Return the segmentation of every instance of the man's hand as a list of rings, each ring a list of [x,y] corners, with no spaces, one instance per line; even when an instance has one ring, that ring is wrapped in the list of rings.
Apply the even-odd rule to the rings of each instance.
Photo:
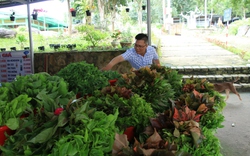
[[[161,66],[160,63],[159,59],[155,60],[153,60],[154,64],[155,64],[160,67]]]
[[[106,71],[111,69],[112,67],[112,66],[108,64],[109,65],[107,65],[100,70],[105,71]]]
[[[101,69],[102,70],[111,70],[113,66],[125,60],[123,59],[122,55],[119,55],[117,56],[110,61],[106,66]]]

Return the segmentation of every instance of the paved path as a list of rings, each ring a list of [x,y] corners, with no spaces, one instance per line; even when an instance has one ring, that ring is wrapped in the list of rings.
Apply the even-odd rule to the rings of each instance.
[[[162,34],[161,37],[161,51],[160,60],[162,64],[162,65],[171,66],[210,66],[233,65],[244,65],[248,63],[242,59],[237,55],[211,43],[210,43],[204,39],[201,38],[190,34],[178,36],[170,35],[166,35]]]
[[[249,110],[250,112],[250,93],[240,93],[242,100],[241,102],[235,94],[230,94],[229,98],[226,103],[228,103],[227,104],[223,111],[223,113],[225,120],[222,124],[225,126],[222,128],[218,128],[216,136],[220,139],[221,145],[221,153],[225,156],[249,156],[250,154],[250,126],[249,121],[250,115]],[[232,124],[236,125],[233,128]]]

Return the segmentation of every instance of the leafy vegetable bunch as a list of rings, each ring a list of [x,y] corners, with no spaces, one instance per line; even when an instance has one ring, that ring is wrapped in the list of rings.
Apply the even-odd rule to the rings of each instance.
[[[69,101],[67,106],[54,109],[52,108],[58,103],[48,95],[44,93],[40,93],[38,96],[41,103],[50,102],[54,101],[53,106],[51,103],[46,105],[43,110],[35,114],[31,114],[25,118],[19,119],[19,125],[15,133],[8,138],[3,146],[0,147],[3,155],[39,155],[43,156],[74,155],[87,155],[91,156],[102,155],[110,155],[111,152],[115,134],[117,131],[115,124],[118,114],[118,110],[113,114],[108,115],[101,111],[96,111],[95,108],[90,108],[89,103],[81,100]]]
[[[95,90],[101,89],[106,86],[108,85],[108,80],[104,74],[96,67],[92,64],[87,63],[84,61],[81,62],[71,63],[59,71],[56,75],[64,79],[69,85],[69,90],[74,92],[76,94],[80,92],[82,96],[88,95],[89,94],[93,94]]]
[[[124,80],[123,84],[121,81],[121,85],[123,85],[127,88],[132,90],[135,93],[139,95],[144,98],[147,102],[151,103],[152,109],[153,107],[154,112],[159,113],[157,112],[162,112],[166,109],[169,108],[171,103],[169,101],[170,98],[174,98],[174,95],[175,91],[173,90],[171,85],[165,77],[164,75],[163,75],[155,69],[151,69],[150,67],[144,67],[137,70],[133,71],[130,73],[126,73],[122,75]]]
[[[170,85],[171,83],[171,86],[174,91],[174,96],[175,98],[179,97],[182,93],[181,90],[183,83],[182,78],[182,76],[183,75],[179,74],[177,70],[174,70],[168,67],[163,66],[159,66],[154,64],[150,66],[151,71],[152,70],[155,70],[163,76],[165,80],[167,80]]]
[[[137,155],[139,151],[142,154],[156,154],[153,152],[160,152],[177,155],[181,154],[188,155],[220,155],[220,144],[218,139],[214,134],[217,128],[224,127],[221,125],[224,120],[224,116],[222,115],[222,111],[225,106],[225,103],[222,96],[217,92],[212,89],[209,82],[194,80],[188,80],[189,84],[194,86],[192,91],[185,92],[179,96],[176,100],[172,100],[172,107],[157,115],[157,117],[150,119],[151,125],[145,128],[145,131],[141,132],[140,144],[136,139],[133,147],[126,146],[123,136],[117,134],[116,139],[124,143],[123,146],[115,141],[119,146],[114,147],[113,151],[115,150],[118,155]],[[201,92],[197,91],[199,88]],[[194,81],[194,84],[190,83]]]
[[[68,84],[61,78],[57,76],[51,76],[46,73],[39,73],[35,74],[32,74],[24,76],[17,76],[15,81],[12,82],[2,83],[2,88],[1,86],[0,91],[2,94],[0,97],[0,108],[2,108],[0,111],[0,125],[6,125],[13,130],[17,129],[18,122],[20,117],[24,116],[26,114],[30,114],[35,112],[33,111],[39,111],[44,108],[45,103],[40,103],[37,96],[41,93],[44,93],[50,95],[50,97],[57,101],[61,106],[66,105],[68,100],[72,98],[74,94],[72,92],[68,92]],[[52,102],[47,102],[50,103]]]
[[[109,80],[117,79],[121,79],[122,78],[121,74],[116,71],[108,70],[107,71],[103,71],[103,75]]]
[[[91,103],[90,106],[91,106],[97,109],[97,110],[105,112],[107,114],[113,114],[117,108],[119,112],[118,118],[116,122],[116,126],[122,131],[126,128],[130,126],[133,126],[137,128],[137,130],[142,130],[147,126],[150,124],[149,119],[150,117],[154,117],[156,115],[155,114],[151,106],[151,105],[138,95],[131,92],[131,90],[117,86],[109,86],[111,87],[106,87],[101,91],[96,91],[96,93],[92,96],[86,99],[87,101]]]

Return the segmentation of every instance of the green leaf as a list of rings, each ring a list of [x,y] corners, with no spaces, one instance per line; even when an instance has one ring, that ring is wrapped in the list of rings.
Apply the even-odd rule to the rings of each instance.
[[[36,143],[43,143],[47,141],[47,140],[51,138],[51,137],[54,133],[53,134],[54,128],[55,127],[52,127],[48,128],[39,133],[39,134],[27,142]]]
[[[19,120],[16,118],[11,118],[7,120],[6,126],[10,128],[12,130],[16,130],[19,126]]]
[[[67,155],[71,156],[72,154],[72,156],[77,154],[78,153],[78,149],[75,147],[79,147],[78,146],[71,144],[69,144],[68,149]]]
[[[57,126],[60,127],[62,127],[68,123],[67,113],[68,112],[64,111],[59,115],[58,119],[58,123]]]
[[[69,148],[70,142],[66,142],[67,143],[63,143],[61,146],[60,144],[59,151],[60,155],[68,155],[68,152],[67,152]]]

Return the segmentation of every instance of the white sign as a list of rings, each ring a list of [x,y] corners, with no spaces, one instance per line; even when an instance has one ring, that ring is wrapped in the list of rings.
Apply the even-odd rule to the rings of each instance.
[[[227,21],[231,20],[231,15],[232,9],[227,9],[225,10],[224,11],[224,16],[223,20],[224,22]]]
[[[14,51],[4,52],[0,52],[0,82],[9,82],[13,81],[16,77],[18,75],[23,76],[28,74],[32,74],[32,62],[30,56],[30,51],[28,50],[24,50],[20,51]]]

